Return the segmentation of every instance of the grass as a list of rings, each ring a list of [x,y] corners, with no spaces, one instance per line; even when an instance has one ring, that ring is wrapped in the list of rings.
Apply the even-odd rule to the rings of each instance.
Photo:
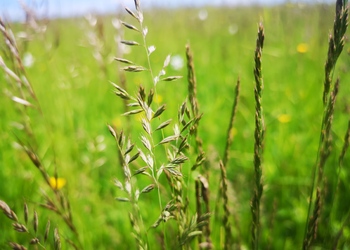
[[[174,239],[184,243],[183,248],[197,248],[199,244],[221,248],[249,249],[251,241],[252,219],[250,203],[255,185],[254,168],[254,130],[255,126],[254,75],[254,54],[258,23],[263,21],[265,37],[262,58],[262,73],[264,85],[262,102],[265,128],[262,173],[263,193],[261,197],[256,247],[262,249],[295,249],[303,246],[309,204],[316,204],[310,215],[321,205],[322,215],[318,224],[318,237],[309,244],[314,247],[331,248],[339,235],[339,249],[346,249],[349,245],[347,167],[349,159],[343,146],[348,125],[349,61],[347,43],[333,73],[334,78],[340,76],[340,86],[334,108],[332,128],[328,131],[333,139],[331,152],[324,168],[322,185],[326,189],[312,196],[315,203],[308,202],[312,181],[313,166],[316,166],[324,107],[323,98],[324,66],[327,56],[328,38],[334,20],[334,7],[326,5],[285,5],[267,8],[257,7],[231,9],[207,8],[208,16],[204,21],[199,20],[197,9],[173,10],[155,9],[144,12],[144,25],[148,27],[147,44],[157,46],[151,56],[146,56],[142,46],[132,47],[130,54],[120,54],[113,37],[122,31],[125,40],[143,41],[139,33],[124,27],[116,30],[111,23],[116,17],[99,17],[96,27],[83,19],[52,20],[47,23],[47,31],[42,34],[20,24],[10,25],[15,34],[23,30],[32,35],[31,41],[17,39],[22,60],[28,51],[35,59],[33,66],[26,68],[26,75],[33,87],[41,110],[27,109],[17,112],[23,107],[13,103],[4,90],[11,90],[7,76],[1,72],[0,78],[3,83],[0,101],[0,166],[0,197],[9,207],[0,204],[4,212],[14,211],[21,223],[43,242],[47,221],[51,221],[51,229],[45,247],[50,248],[61,244],[63,248],[104,249],[109,247],[130,248],[179,248]],[[156,143],[171,135],[183,102],[188,94],[197,101],[187,103],[191,118],[200,117],[197,133],[187,131],[181,138],[187,137],[190,150],[181,152],[188,158],[187,164],[175,167],[183,173],[180,178],[159,170],[169,162],[163,148]],[[116,98],[114,91],[121,92],[108,82],[122,86],[120,80],[125,74],[128,94],[136,98],[141,95],[139,84],[145,87],[145,103],[153,89],[154,96],[151,105],[154,112],[166,102],[166,109],[159,118],[147,118],[142,124],[136,116],[127,117],[119,115],[125,112],[123,101]],[[122,72],[118,69],[127,65],[114,61],[114,57],[122,57],[148,68],[149,58],[155,76],[161,70],[165,57],[169,54],[181,56],[185,66],[179,70],[167,66],[167,76],[185,76],[175,81],[158,83],[155,89],[149,71],[138,73]],[[58,191],[48,184],[20,146],[17,137],[26,145],[30,143],[49,177],[60,177],[66,180],[65,186]],[[124,173],[133,173],[146,165],[141,156],[132,163],[125,165],[126,159],[118,156],[132,157],[141,151],[148,152],[141,142],[141,134],[152,144],[150,153],[157,165],[153,170],[148,166],[147,171],[152,178],[139,174],[132,178]],[[1,214],[0,221],[0,248],[9,248],[8,242],[16,242],[27,246],[31,238],[11,230],[11,221]],[[41,190],[66,214],[70,207],[76,235],[64,221],[62,216],[40,205],[48,203]],[[185,45],[190,44],[196,85],[188,92]],[[13,128],[13,122],[24,120],[23,112],[29,116],[29,124],[36,139],[30,142],[29,135]],[[125,194],[114,185],[117,178],[124,188],[127,180],[132,186],[132,190],[144,190],[139,199],[133,193]],[[22,74],[11,60],[11,54],[1,42],[1,55],[9,67],[16,69],[16,74]],[[148,133],[144,128],[151,124],[153,129],[171,117],[173,123],[163,129],[163,133]],[[228,130],[235,98],[237,77],[240,83],[238,101],[232,129]],[[139,28],[137,20],[127,13],[118,13],[118,18]],[[196,170],[190,171],[202,149],[207,159]],[[123,135],[137,145],[129,155],[127,143],[121,144]],[[31,213],[28,220],[24,218],[23,203],[27,203]],[[40,219],[36,230],[31,223],[35,212]],[[116,197],[128,197],[132,204],[115,201]],[[187,240],[197,237],[199,229],[203,230],[200,242]],[[161,95],[163,102],[156,103],[155,95]],[[157,229],[147,229],[159,221]],[[210,222],[204,215],[211,211]],[[345,152],[339,166],[339,154]],[[232,140],[227,147],[228,132]],[[196,122],[187,128],[196,128]],[[139,241],[134,241],[131,231]],[[179,143],[173,145],[179,150]]]

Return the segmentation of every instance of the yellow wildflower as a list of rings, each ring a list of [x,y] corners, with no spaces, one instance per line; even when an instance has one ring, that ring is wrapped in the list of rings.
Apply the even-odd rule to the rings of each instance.
[[[64,187],[66,183],[66,179],[62,178],[57,178],[57,179],[54,177],[50,177],[50,180],[49,178],[50,185],[53,189],[58,190],[59,190]]]
[[[154,101],[157,105],[158,104],[162,103],[163,99],[164,98],[160,95],[158,93],[155,97],[154,95]]]
[[[120,117],[115,117],[112,121],[112,125],[118,130],[122,128],[122,121]]]
[[[308,44],[304,43],[299,43],[301,44],[298,44],[297,48],[297,52],[303,54],[307,52],[308,50],[308,46],[309,48]]]
[[[291,116],[287,114],[282,114],[278,116],[278,121],[281,123],[287,123],[291,121]]]

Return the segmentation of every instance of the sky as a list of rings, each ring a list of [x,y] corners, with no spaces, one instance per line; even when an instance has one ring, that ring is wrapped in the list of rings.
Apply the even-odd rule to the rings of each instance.
[[[95,13],[112,13],[124,6],[133,7],[133,0],[0,0],[0,16],[10,21],[23,20],[25,16],[22,8],[20,2],[23,2],[30,7],[35,9],[39,15],[47,17],[62,17],[84,15],[92,12]],[[229,5],[233,6],[238,5],[250,5],[254,4],[265,5],[271,5],[289,2],[296,3],[300,2],[303,3],[332,3],[336,0],[143,0],[145,1],[140,0],[141,6],[148,7],[156,6],[173,8],[182,7],[213,5],[215,6],[222,5]]]

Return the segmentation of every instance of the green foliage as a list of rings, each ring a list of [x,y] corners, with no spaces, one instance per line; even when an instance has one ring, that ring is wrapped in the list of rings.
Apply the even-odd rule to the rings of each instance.
[[[45,32],[17,23],[11,24],[25,71],[21,69],[2,38],[0,55],[7,66],[20,76],[26,76],[36,94],[27,100],[37,108],[28,107],[24,101],[13,102],[12,94],[18,91],[11,78],[0,69],[0,197],[5,215],[0,214],[0,249],[10,248],[9,241],[29,246],[28,239],[11,228],[11,221],[5,216],[14,211],[22,224],[27,224],[23,203],[27,203],[32,214],[39,216],[39,224],[31,235],[42,243],[47,220],[51,222],[51,229],[45,246],[90,249],[121,248],[176,249],[181,245],[184,249],[213,246],[217,249],[230,249],[227,242],[237,249],[250,248],[252,223],[250,203],[256,184],[254,173],[255,82],[254,77],[254,54],[258,23],[263,22],[265,36],[261,70],[264,82],[262,103],[265,129],[261,183],[264,190],[260,200],[259,249],[294,249],[303,245],[305,223],[308,219],[309,194],[312,187],[312,175],[317,159],[324,108],[323,93],[325,86],[325,63],[329,52],[328,39],[335,15],[333,5],[287,5],[271,7],[183,9],[179,10],[152,9],[144,12],[142,22],[138,11],[128,9],[116,17],[93,17],[77,19],[38,21],[38,26],[48,25]],[[336,243],[342,250],[350,247],[348,167],[350,159],[344,146],[349,117],[350,70],[349,47],[346,42],[343,49],[335,48],[337,63],[328,59],[326,66],[328,73],[340,78],[340,85],[335,104],[332,127],[326,134],[332,137],[332,149],[324,166],[322,192],[314,190],[313,205],[317,214],[319,203],[325,214],[318,223],[318,237],[312,244],[329,249]],[[188,93],[185,45],[191,43],[196,81],[195,93]],[[236,80],[240,78],[239,98],[232,128],[227,135],[235,94]],[[197,202],[204,208],[206,194],[212,214],[199,213]],[[130,52],[121,50],[115,38],[131,48]],[[23,130],[21,124],[29,125],[34,138]],[[344,42],[338,29],[335,33],[335,42]],[[30,156],[33,151],[40,161],[39,168]],[[199,11],[208,11],[205,21],[198,17]],[[183,67],[172,66],[175,58],[183,62]],[[225,179],[224,193],[218,192],[221,187],[221,178]],[[230,147],[226,156],[226,140],[230,136]],[[57,191],[60,178],[67,183]],[[51,177],[56,179],[56,188],[50,184]],[[223,157],[225,166],[218,164]],[[27,60],[34,58],[32,66]],[[156,164],[152,170],[150,160]],[[184,103],[189,94],[191,100]]]

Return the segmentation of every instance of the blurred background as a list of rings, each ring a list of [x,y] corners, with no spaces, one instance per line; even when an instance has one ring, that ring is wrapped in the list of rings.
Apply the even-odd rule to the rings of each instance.
[[[261,249],[280,249],[293,250],[302,245],[308,209],[312,173],[319,150],[319,139],[323,108],[322,97],[325,61],[327,56],[329,35],[333,26],[336,0],[140,0],[148,31],[146,48],[157,48],[151,57],[151,69],[160,73],[165,60],[170,53],[171,59],[165,76],[185,76],[177,81],[158,83],[154,105],[167,104],[167,109],[160,122],[170,119],[177,122],[177,112],[188,93],[185,45],[190,44],[196,71],[198,104],[203,115],[198,131],[209,164],[210,205],[215,215],[211,217],[212,240],[217,249],[223,249],[222,204],[219,200],[220,178],[219,160],[223,158],[237,79],[241,82],[240,96],[232,135],[233,143],[230,149],[227,176],[229,187],[232,230],[235,243],[242,249],[250,249],[251,220],[250,203],[254,186],[254,155],[255,101],[254,56],[258,23],[262,21],[265,28],[263,61],[264,94],[262,99],[266,128],[264,159],[264,187],[262,217]],[[26,72],[22,74],[31,82],[41,108],[41,113],[34,109],[26,109],[25,114],[19,112],[13,98],[21,94],[15,81],[3,73],[0,61],[0,198],[16,211],[23,211],[24,200],[44,218],[49,218],[67,239],[82,243],[82,249],[105,249],[112,245],[114,249],[136,249],[128,214],[129,204],[116,203],[115,197],[124,197],[125,193],[115,186],[115,179],[124,180],[115,146],[115,142],[106,125],[111,124],[118,131],[125,131],[138,148],[144,149],[139,136],[144,133],[140,115],[129,118],[120,115],[130,108],[114,94],[114,89],[110,82],[125,86],[129,94],[136,94],[140,85],[150,88],[154,82],[148,71],[135,73],[119,70],[125,66],[115,61],[115,57],[124,58],[147,68],[148,60],[142,46],[126,46],[121,40],[143,42],[140,33],[123,27],[121,20],[132,25],[139,25],[124,9],[124,5],[135,11],[134,0],[0,0],[0,16],[8,25],[10,36],[17,40],[11,44],[5,39],[0,39],[0,57],[13,72],[23,72],[16,63],[11,45],[16,43]],[[338,249],[350,249],[350,184],[350,154],[345,157],[341,172],[338,161],[350,115],[350,43],[347,41],[334,73],[334,78],[339,76],[342,84],[337,98],[332,133],[334,144],[325,173],[327,177],[327,194],[322,205],[323,217],[319,226],[318,249],[330,249],[340,230],[345,232]],[[46,202],[41,190],[51,195],[55,194],[18,143],[17,138],[31,142],[42,160],[49,177],[58,177],[65,182],[61,188],[70,200],[75,225],[79,233],[79,238],[67,228],[62,219],[40,205]],[[139,205],[146,226],[152,225],[160,215],[157,192],[151,192],[141,198]],[[194,188],[199,172],[189,170],[196,159],[196,154],[189,154],[191,159],[183,171],[188,187],[189,211],[195,212]],[[157,247],[163,236],[170,250],[176,236],[175,224],[166,224],[166,235],[162,226],[151,233],[149,244]],[[0,214],[0,249],[8,249],[8,240],[18,238],[9,221]],[[151,183],[145,176],[137,180],[139,191]],[[35,138],[27,134],[22,125],[30,121]],[[159,154],[158,166],[167,161],[167,154]],[[136,171],[145,164],[138,159],[131,171]],[[170,188],[164,191],[164,203],[171,198]],[[173,126],[168,126],[164,133],[171,136]],[[62,249],[72,249],[65,239]],[[159,133],[154,138],[159,142],[164,136]],[[40,222],[41,232],[45,231],[45,222]],[[167,180],[163,175],[162,185],[168,187]],[[30,242],[23,234],[23,242]],[[348,218],[343,225],[344,215]]]
[[[11,19],[20,21],[25,19],[25,15],[21,6],[24,4],[31,8],[35,9],[41,18],[48,18],[67,17],[78,16],[93,12],[96,14],[109,14],[119,10],[122,6],[134,4],[132,0],[102,0],[98,1],[92,0],[78,0],[74,1],[66,0],[20,0],[16,1],[12,0],[0,0],[0,15],[4,16]],[[237,0],[169,0],[165,1],[161,0],[146,0],[148,1],[142,1],[142,7],[158,7],[167,8],[190,7],[213,6],[227,5],[231,6],[254,5],[276,5],[286,3],[315,4],[313,3],[331,3],[336,2],[331,0],[243,0],[245,1]]]

